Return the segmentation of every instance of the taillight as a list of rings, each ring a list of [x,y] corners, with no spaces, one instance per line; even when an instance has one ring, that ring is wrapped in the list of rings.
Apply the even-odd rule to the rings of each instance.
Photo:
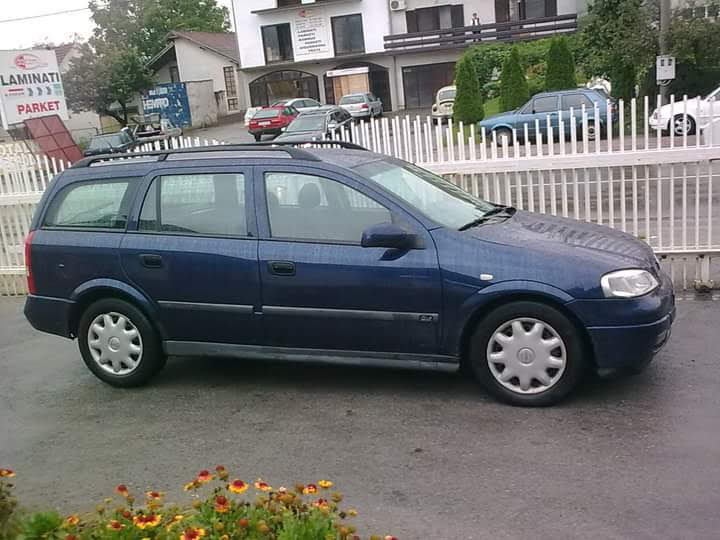
[[[367,103],[365,103],[361,105],[361,109],[364,110],[370,109],[369,108],[369,107]]]
[[[26,238],[25,243],[25,261],[27,278],[27,282],[28,290],[29,294],[36,294],[36,289],[34,277],[32,269],[31,253],[31,249],[32,241],[35,231],[31,231]]]

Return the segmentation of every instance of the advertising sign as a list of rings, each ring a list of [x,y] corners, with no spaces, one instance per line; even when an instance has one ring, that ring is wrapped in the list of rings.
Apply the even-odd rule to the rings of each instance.
[[[0,105],[2,109],[3,127],[7,129],[8,125],[18,124],[28,119],[51,115],[57,115],[64,120],[68,120],[68,111],[55,51],[44,50],[0,51]]]
[[[317,8],[311,9],[303,9],[298,11],[293,21],[294,37],[294,56],[296,61],[321,58],[327,58],[332,56],[332,52],[330,43],[329,20],[324,11]]]
[[[142,100],[143,111],[145,115],[154,114],[158,114],[163,118],[167,118],[177,127],[190,127],[192,122],[188,96],[185,83],[169,83],[159,85],[148,91],[147,95]]]

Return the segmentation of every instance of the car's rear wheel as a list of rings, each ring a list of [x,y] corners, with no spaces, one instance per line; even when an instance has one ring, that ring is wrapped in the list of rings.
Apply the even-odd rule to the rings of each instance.
[[[509,404],[525,406],[547,406],[558,402],[576,387],[585,371],[586,360],[582,339],[574,324],[562,313],[549,305],[532,301],[517,301],[500,306],[482,320],[471,338],[469,360],[476,377],[493,396]]]
[[[120,299],[108,298],[93,303],[86,309],[81,318],[78,330],[78,338],[80,350],[87,367],[99,378],[108,384],[121,387],[132,387],[144,384],[164,366],[165,360],[156,331],[143,313],[133,305]]]

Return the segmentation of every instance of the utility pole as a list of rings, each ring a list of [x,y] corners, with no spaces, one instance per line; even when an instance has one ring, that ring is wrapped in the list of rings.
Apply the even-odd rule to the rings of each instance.
[[[670,0],[660,0],[660,30],[659,41],[660,55],[667,55],[669,52],[669,46],[668,42],[671,13],[671,9]],[[667,103],[667,97],[669,88],[667,84],[660,84],[660,93],[663,105]]]

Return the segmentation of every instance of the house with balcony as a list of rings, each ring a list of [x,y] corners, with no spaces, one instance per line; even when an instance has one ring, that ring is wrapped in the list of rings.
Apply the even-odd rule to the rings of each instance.
[[[430,108],[438,88],[453,83],[455,63],[467,47],[481,41],[512,41],[534,39],[577,29],[577,13],[585,10],[585,0],[234,0],[234,14],[245,100],[251,106],[267,105],[278,99],[293,97],[310,97],[325,103],[337,103],[342,95],[358,92],[372,92],[381,99],[385,110]]]

